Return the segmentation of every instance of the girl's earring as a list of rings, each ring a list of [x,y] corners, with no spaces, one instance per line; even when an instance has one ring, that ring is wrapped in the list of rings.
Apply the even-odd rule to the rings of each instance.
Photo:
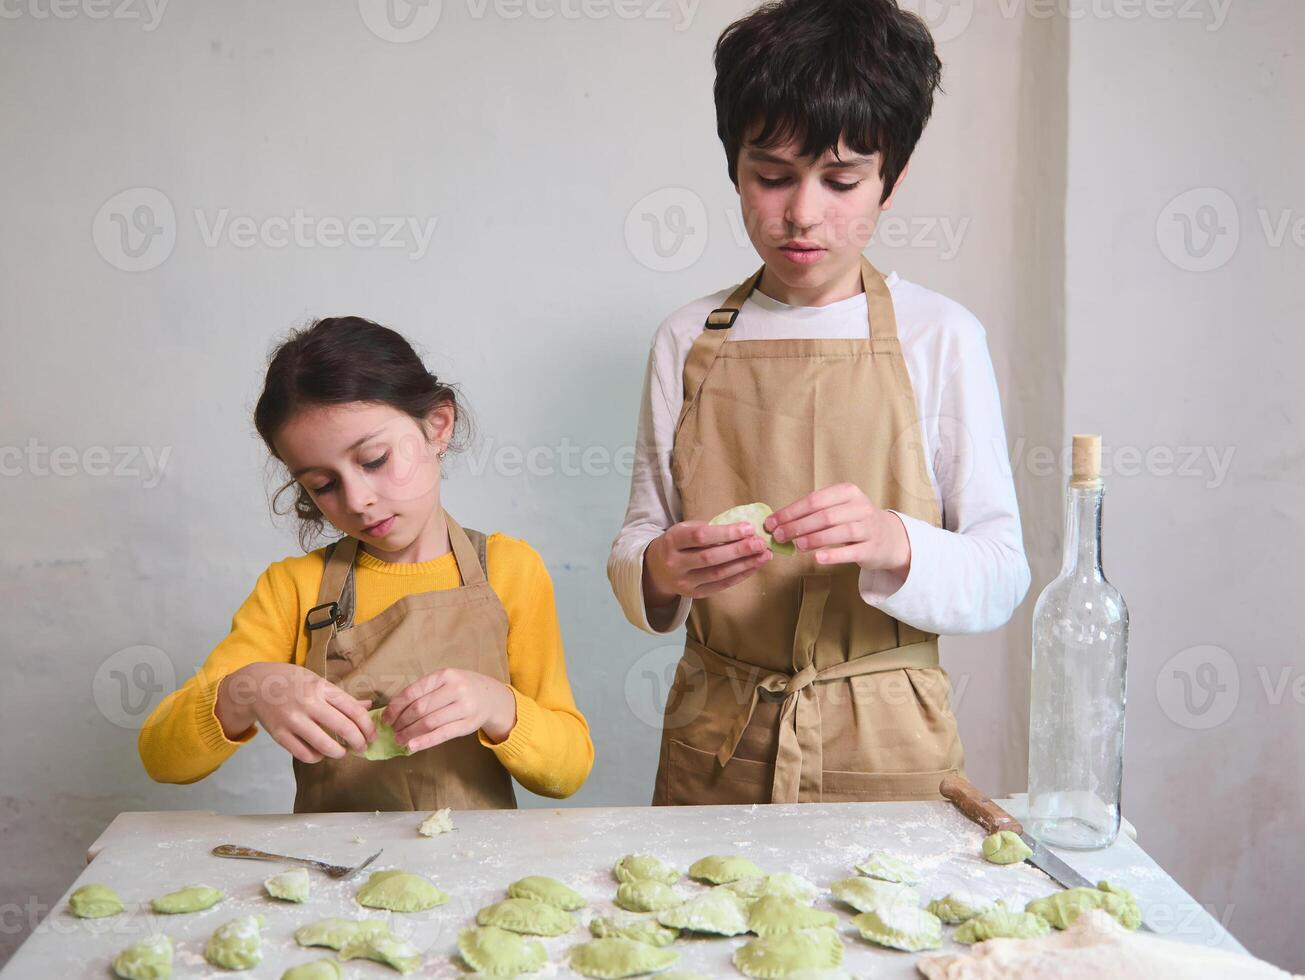
[[[447,450],[440,450],[437,455],[440,460],[444,459],[446,455]]]

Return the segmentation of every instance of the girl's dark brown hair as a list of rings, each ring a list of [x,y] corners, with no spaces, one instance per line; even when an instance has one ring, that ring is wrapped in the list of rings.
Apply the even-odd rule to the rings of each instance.
[[[274,459],[280,460],[273,439],[292,417],[306,408],[360,402],[386,404],[414,418],[425,433],[429,414],[444,403],[454,407],[454,437],[449,446],[451,452],[465,445],[470,427],[469,416],[455,386],[430,373],[413,347],[396,331],[359,316],[320,318],[307,327],[295,330],[272,351],[264,386],[254,412],[254,425]],[[298,540],[306,552],[324,530],[324,517],[303,486],[290,478],[275,493],[272,501],[273,513],[282,514],[279,503],[285,492],[294,490],[293,512],[298,520]]]
[[[744,141],[766,151],[796,140],[802,156],[814,159],[838,147],[841,138],[857,154],[879,153],[886,202],[911,156],[932,113],[934,91],[940,88],[942,65],[927,26],[918,16],[900,9],[896,0],[780,0],[766,4],[724,30],[715,47],[717,131],[726,151],[730,180],[738,185],[738,160]]]

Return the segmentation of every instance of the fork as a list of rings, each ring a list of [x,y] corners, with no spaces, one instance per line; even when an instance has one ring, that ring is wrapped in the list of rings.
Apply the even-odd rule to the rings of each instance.
[[[273,854],[259,850],[231,844],[224,844],[213,848],[211,854],[226,857],[263,860],[279,862],[291,862],[306,865],[320,870],[333,879],[348,880],[370,864],[384,852],[379,850],[356,866],[352,867],[335,865],[311,859]]]

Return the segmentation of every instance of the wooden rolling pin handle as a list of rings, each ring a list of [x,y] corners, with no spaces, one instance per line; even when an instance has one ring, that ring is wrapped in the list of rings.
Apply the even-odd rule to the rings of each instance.
[[[1005,830],[1020,834],[1024,830],[1018,821],[987,797],[964,776],[955,773],[945,776],[940,785],[940,794],[953,803],[963,814],[986,830],[990,834]]]

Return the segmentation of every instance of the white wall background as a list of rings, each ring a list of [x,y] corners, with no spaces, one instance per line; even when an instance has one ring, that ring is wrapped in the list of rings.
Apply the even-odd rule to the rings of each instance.
[[[263,736],[195,787],[152,785],[136,760],[134,724],[206,657],[264,566],[296,550],[292,526],[268,519],[270,472],[249,420],[269,346],[287,328],[319,315],[360,312],[397,328],[426,349],[432,368],[462,384],[477,414],[481,439],[445,483],[448,508],[467,524],[524,536],[546,557],[556,585],[573,684],[599,745],[596,772],[571,805],[646,803],[655,764],[658,681],[678,650],[627,626],[608,590],[603,567],[627,499],[619,449],[631,445],[647,343],[666,312],[753,269],[714,132],[710,54],[717,33],[751,3],[539,0],[532,9],[503,0],[443,0],[396,36],[373,0],[133,4],[103,19],[96,1],[15,0],[1,6],[0,292],[4,546],[0,553],[5,615],[0,839],[4,846],[2,959],[82,866],[86,845],[122,809],[207,808],[236,812],[289,810],[293,786],[284,752]],[[1232,469],[1218,486],[1161,472],[1111,480],[1106,569],[1131,602],[1135,629],[1125,810],[1150,851],[1260,955],[1305,968],[1284,909],[1296,887],[1276,851],[1302,820],[1299,632],[1291,600],[1301,592],[1299,415],[1301,243],[1267,244],[1255,209],[1300,217],[1302,7],[1287,0],[1240,4],[1221,22],[1164,16],[1154,0],[1141,18],[1046,16],[1043,3],[926,0],[949,68],[944,96],[872,259],[963,301],[984,321],[1001,384],[1035,587],[1006,630],[946,644],[972,776],[996,795],[1024,788],[1029,617],[1034,596],[1058,565],[1062,478],[1042,461],[1071,431],[1097,427],[1111,445],[1236,447]],[[1241,215],[1240,249],[1213,272],[1178,269],[1162,210],[1181,190],[1222,187]],[[1226,708],[1228,692],[1184,714],[1178,671],[1196,678],[1202,650],[1161,669],[1173,654],[1201,644],[1219,645],[1242,686],[1226,723],[1195,731]],[[435,229],[426,249],[406,230],[397,249],[332,243],[330,221],[395,218]],[[157,234],[138,258],[123,250],[121,235],[151,202]],[[308,243],[282,246],[277,221],[300,213]],[[535,449],[535,466],[524,472],[511,453]],[[159,480],[143,454],[168,455]],[[660,219],[658,251],[644,213]]]

